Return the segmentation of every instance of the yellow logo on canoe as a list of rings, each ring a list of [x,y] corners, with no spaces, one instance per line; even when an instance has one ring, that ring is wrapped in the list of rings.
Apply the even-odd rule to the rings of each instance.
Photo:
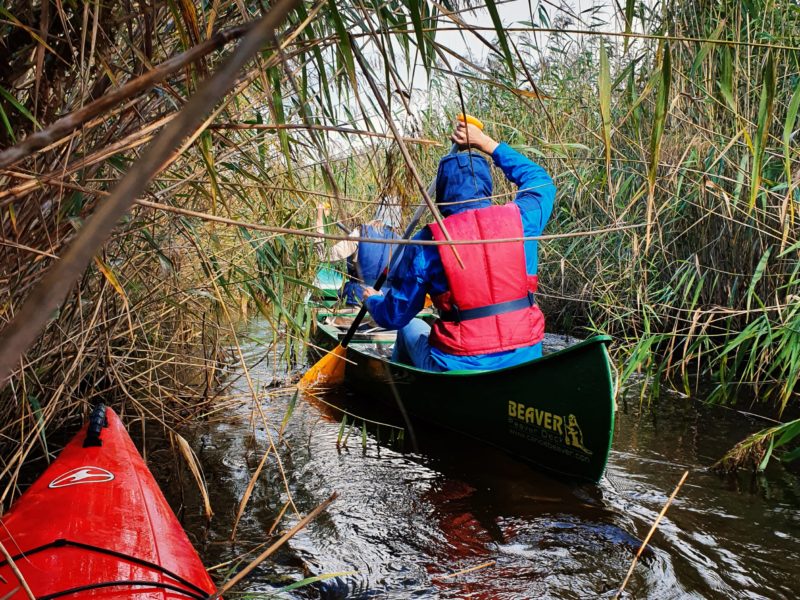
[[[568,414],[566,417],[525,405],[525,404],[509,400],[508,409],[509,420],[512,426],[512,433],[523,434],[522,428],[527,429],[531,427],[548,432],[547,437],[551,439],[560,439],[564,446],[578,450],[588,455],[593,454],[584,444],[583,434],[577,418],[574,414]]]

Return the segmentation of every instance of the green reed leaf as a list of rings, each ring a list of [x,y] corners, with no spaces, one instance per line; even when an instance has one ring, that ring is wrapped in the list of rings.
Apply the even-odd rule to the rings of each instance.
[[[600,47],[600,68],[598,82],[598,92],[602,125],[603,138],[605,149],[605,160],[607,172],[610,168],[611,158],[611,89],[610,66],[605,43],[601,42]]]
[[[295,390],[294,394],[287,404],[287,408],[280,426],[279,433],[282,435],[295,409],[299,393],[299,390]]]
[[[783,136],[782,135],[785,169],[788,186],[791,187],[792,180],[791,157],[791,147],[792,135],[797,119],[798,111],[800,108],[800,81],[798,81],[788,106],[786,118],[784,123]]]
[[[341,445],[347,424],[347,416],[345,413],[340,424],[336,443],[337,447]]]
[[[357,82],[354,58],[352,50],[350,38],[348,34],[348,30],[340,14],[335,0],[328,0],[328,13],[333,23],[338,39],[338,48],[353,89],[357,89]]]
[[[757,133],[753,143],[754,147],[750,194],[748,209],[753,210],[761,187],[762,173],[762,164],[772,117],[776,87],[776,70],[772,50],[767,53],[761,91],[761,96],[759,106]]]
[[[768,464],[773,452],[774,446],[774,438],[770,438],[769,445],[765,454],[763,458],[759,464],[757,468],[758,471],[763,471]]]
[[[648,178],[651,188],[655,187],[655,182],[666,118],[669,109],[671,78],[671,54],[669,42],[665,42],[660,73],[660,82],[655,105],[655,111],[650,141],[650,159],[648,173]]]
[[[409,14],[412,22],[414,33],[416,39],[420,57],[422,58],[423,64],[430,77],[431,62],[427,59],[429,55],[426,51],[426,45],[423,28],[422,17],[422,9],[419,0],[407,0]]]
[[[732,49],[727,47],[721,51],[722,58],[720,68],[720,73],[718,83],[718,87],[721,95],[728,107],[734,114],[738,114],[736,102],[733,95],[733,64]]]
[[[8,101],[13,107],[34,124],[35,128],[41,128],[41,126],[34,116],[9,92],[4,88],[0,86],[0,95]]]
[[[497,34],[500,45],[502,49],[505,60],[509,70],[509,74],[514,77],[515,71],[512,54],[509,45],[505,28],[504,28],[498,12],[495,0],[486,0],[485,5],[489,13]]]

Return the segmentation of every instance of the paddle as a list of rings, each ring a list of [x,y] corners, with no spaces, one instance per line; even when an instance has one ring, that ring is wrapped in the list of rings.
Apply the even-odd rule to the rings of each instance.
[[[337,385],[343,383],[345,372],[345,359],[346,349],[356,332],[367,312],[366,304],[363,304],[344,337],[334,350],[324,356],[308,370],[298,383],[299,387],[306,388],[321,384]],[[402,237],[404,241],[411,237],[426,209],[426,205],[422,204],[415,212]],[[379,290],[385,282],[392,268],[402,254],[402,249],[395,253],[390,262],[372,286],[375,290]],[[474,117],[468,115],[458,114],[457,119],[476,126],[483,130],[483,123]],[[433,196],[436,186],[436,179],[434,178],[427,190],[429,198]],[[451,155],[459,150],[454,143],[450,151]]]

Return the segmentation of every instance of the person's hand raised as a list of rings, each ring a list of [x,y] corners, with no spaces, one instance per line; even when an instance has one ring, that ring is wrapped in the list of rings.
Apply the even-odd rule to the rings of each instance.
[[[461,148],[471,147],[491,155],[499,144],[475,125],[458,120],[450,139]]]

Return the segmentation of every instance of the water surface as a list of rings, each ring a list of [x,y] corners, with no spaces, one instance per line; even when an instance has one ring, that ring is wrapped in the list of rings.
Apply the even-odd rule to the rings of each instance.
[[[243,400],[224,420],[198,425],[193,441],[209,484],[215,516],[208,525],[200,515],[198,499],[190,481],[183,477],[184,522],[207,565],[225,564],[271,540],[269,533],[286,505],[289,491],[297,510],[304,515],[335,491],[340,495],[328,511],[254,572],[244,589],[259,598],[302,578],[332,573],[346,573],[285,594],[280,597],[323,598],[589,598],[613,596],[643,538],[685,470],[691,473],[653,539],[646,559],[640,563],[628,587],[629,598],[797,598],[800,584],[795,570],[800,558],[800,487],[795,476],[776,465],[764,475],[717,476],[708,470],[727,447],[762,426],[731,410],[707,407],[694,400],[667,395],[649,408],[640,406],[638,390],[631,390],[619,405],[613,448],[607,474],[599,485],[566,483],[550,477],[494,449],[450,433],[417,425],[413,430],[419,448],[387,446],[389,430],[370,428],[364,450],[360,429],[351,432],[345,448],[336,448],[342,414],[324,402],[299,399],[281,437],[278,432],[293,393],[272,393],[261,405],[278,445],[285,481],[274,456],[269,456],[232,543],[228,540],[241,497],[265,452],[268,437],[251,402]],[[379,420],[393,418],[364,398],[355,398],[342,391],[323,400]],[[261,355],[261,345],[255,340],[245,350],[255,364],[250,374],[264,395],[277,376]],[[286,530],[298,520],[290,507],[276,531]],[[230,390],[245,399],[250,391],[243,378]],[[266,331],[256,322],[252,332],[255,339]],[[174,485],[167,490],[172,500],[181,501]],[[215,572],[220,578],[232,564]]]

